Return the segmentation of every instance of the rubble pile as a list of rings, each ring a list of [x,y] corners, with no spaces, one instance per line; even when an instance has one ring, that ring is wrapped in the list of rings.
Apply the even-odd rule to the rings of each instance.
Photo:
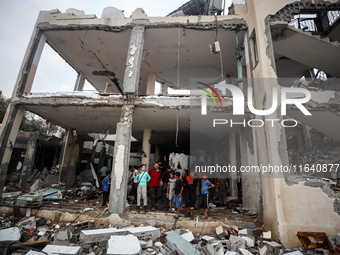
[[[263,232],[259,229],[254,230],[248,229],[240,229],[236,226],[217,226],[214,235],[204,235],[184,229],[175,229],[175,223],[172,230],[141,225],[140,227],[129,226],[124,228],[113,227],[107,222],[101,225],[97,225],[92,221],[63,224],[54,223],[43,218],[31,216],[22,218],[13,226],[0,229],[0,254],[31,255],[47,254],[102,255],[136,254],[151,255],[196,255],[200,254],[207,255],[280,255],[284,254],[295,255],[340,254],[340,233],[333,238],[327,237],[325,233],[298,232],[297,236],[300,240],[303,246],[296,249],[286,249],[279,243],[272,240],[271,231]],[[12,216],[7,218],[3,214],[1,218],[3,224],[8,220],[15,220]]]

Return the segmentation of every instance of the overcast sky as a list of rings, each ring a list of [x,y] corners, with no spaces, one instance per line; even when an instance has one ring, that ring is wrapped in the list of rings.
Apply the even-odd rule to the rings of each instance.
[[[188,0],[155,1],[157,0],[121,0],[123,1],[93,0],[0,0],[1,5],[0,14],[0,89],[6,97],[10,97],[29,41],[37,18],[40,10],[47,10],[58,9],[63,13],[69,8],[74,8],[85,11],[86,14],[94,14],[101,18],[102,11],[105,7],[112,6],[124,11],[125,17],[129,17],[134,10],[139,7],[143,8],[148,16],[165,16],[185,3]],[[33,85],[32,92],[72,91],[76,77],[75,71],[71,68],[46,44],[38,68],[35,80]],[[90,85],[85,87],[85,89],[91,89]],[[55,71],[51,73],[52,67]]]

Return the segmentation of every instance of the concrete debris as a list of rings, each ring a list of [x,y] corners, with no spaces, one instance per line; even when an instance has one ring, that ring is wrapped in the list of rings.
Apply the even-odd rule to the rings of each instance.
[[[24,228],[25,229],[36,229],[36,222],[35,217],[31,217],[27,218],[23,218],[18,222],[17,226],[20,227]]]
[[[224,237],[225,235],[225,233],[222,226],[218,226],[216,229],[216,235],[220,238]]]
[[[17,227],[11,227],[13,228],[9,228],[1,230],[0,231],[0,242],[14,242],[19,240],[21,236],[20,229]]]
[[[71,255],[80,255],[81,253],[81,247],[62,246],[56,245],[47,245],[42,251],[48,254],[54,254]]]
[[[335,244],[338,246],[340,246],[340,233],[337,233],[335,237]]]
[[[196,251],[195,247],[186,240],[181,236],[176,233],[175,231],[171,231],[167,236],[166,238],[169,243],[176,247],[176,250],[179,255],[193,255],[197,252]]]
[[[141,246],[136,236],[130,235],[120,236],[114,235],[108,240],[108,244],[107,255],[120,255],[127,254],[131,255],[136,254],[140,254],[141,250]]]
[[[206,242],[209,243],[213,243],[216,239],[214,237],[208,236],[202,236],[201,239]]]
[[[190,232],[182,234],[181,236],[186,240],[189,242],[193,241],[195,238],[192,232],[190,230]]]
[[[254,255],[252,253],[245,249],[239,248],[240,253],[243,255]]]
[[[238,234],[241,235],[249,235],[250,233],[248,229],[242,229],[238,231]]]
[[[54,237],[54,242],[52,242],[56,245],[68,246],[69,245],[69,241],[68,232],[66,231],[60,231],[56,233]]]
[[[81,242],[86,243],[92,243],[97,242],[106,241],[110,239],[111,235],[126,235],[131,234],[139,238],[145,238],[146,240],[150,240],[155,241],[156,239],[160,237],[160,230],[156,228],[149,226],[145,227],[133,228],[125,229],[109,228],[105,229],[87,230],[82,230],[79,238]]]
[[[263,239],[267,240],[271,240],[271,231],[267,231],[269,232],[263,232]]]
[[[246,246],[249,247],[254,247],[255,245],[255,237],[245,236],[240,237],[246,241]]]

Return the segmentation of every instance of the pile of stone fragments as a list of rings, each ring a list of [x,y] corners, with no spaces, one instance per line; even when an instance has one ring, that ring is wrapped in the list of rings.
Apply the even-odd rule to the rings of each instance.
[[[148,226],[116,228],[106,222],[99,227],[92,221],[64,224],[53,223],[43,218],[29,217],[22,218],[15,226],[9,227],[8,219],[4,220],[4,214],[2,218],[2,228],[0,232],[0,254],[29,255],[55,254],[80,255],[84,254],[97,255],[139,254],[188,255],[202,254],[207,255],[280,255],[284,254],[291,255],[318,255],[340,254],[340,233],[333,238],[327,237],[324,233],[314,233],[318,238],[319,242],[312,243],[311,233],[301,232],[303,247],[289,250],[284,248],[281,244],[272,240],[271,232],[263,232],[259,230],[239,229],[235,226],[231,227],[218,226],[213,236],[197,234],[184,229],[169,230],[152,226]],[[326,238],[324,243],[320,242],[320,234]]]

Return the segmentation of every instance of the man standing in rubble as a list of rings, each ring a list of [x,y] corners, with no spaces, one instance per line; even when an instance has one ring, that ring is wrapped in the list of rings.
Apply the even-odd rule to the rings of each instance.
[[[106,206],[107,205],[106,203],[109,196],[111,182],[110,175],[111,174],[108,170],[106,173],[106,177],[102,180],[103,190],[103,200],[102,207]]]
[[[157,203],[161,196],[161,190],[160,188],[163,184],[161,177],[162,176],[162,172],[159,168],[159,164],[157,163],[158,162],[154,163],[154,168],[153,168],[149,170],[149,174],[151,178],[149,182],[149,189],[151,201],[151,210],[153,211],[157,210],[155,208],[156,203],[156,201]]]

